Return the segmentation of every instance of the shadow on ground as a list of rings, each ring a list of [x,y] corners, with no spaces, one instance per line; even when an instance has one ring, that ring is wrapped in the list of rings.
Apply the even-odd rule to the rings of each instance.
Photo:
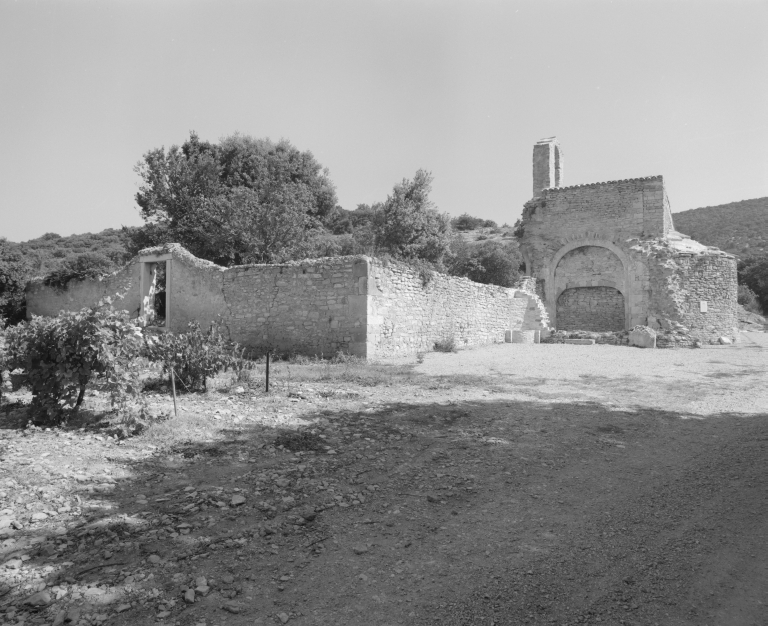
[[[722,414],[695,421],[680,413],[640,408],[619,410],[600,404],[508,400],[494,397],[462,402],[395,402],[347,411],[318,407],[301,414],[303,440],[263,423],[231,423],[212,441],[188,440],[152,450],[144,436],[119,443],[78,431],[28,431],[1,439],[7,508],[0,512],[2,547],[0,571],[0,623],[81,624],[264,624],[516,624],[521,623],[752,624],[765,617],[766,548],[759,538],[766,529],[765,416]],[[185,428],[184,416],[166,426]],[[10,500],[15,492],[28,494],[17,502]],[[79,454],[81,465],[64,467]]]

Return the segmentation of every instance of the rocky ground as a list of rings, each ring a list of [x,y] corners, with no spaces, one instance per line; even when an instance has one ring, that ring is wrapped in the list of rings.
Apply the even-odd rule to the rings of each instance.
[[[759,349],[643,350],[603,345],[589,346],[508,344],[452,354],[428,354],[423,363],[405,362],[380,365],[280,363],[271,374],[277,386],[265,395],[258,371],[252,383],[221,380],[218,390],[179,397],[180,416],[171,418],[172,402],[163,390],[149,396],[156,413],[169,415],[138,436],[121,440],[85,422],[54,430],[23,429],[25,393],[14,394],[0,412],[0,624],[171,624],[181,626],[279,624],[511,624],[758,625],[768,623],[768,487],[764,471],[768,441],[768,352]],[[88,398],[91,414],[98,415],[102,398]]]

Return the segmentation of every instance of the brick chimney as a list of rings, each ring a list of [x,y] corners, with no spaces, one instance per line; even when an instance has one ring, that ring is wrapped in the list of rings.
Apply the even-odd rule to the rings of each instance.
[[[543,189],[551,187],[558,187],[562,186],[563,176],[563,157],[559,142],[553,137],[539,140],[534,146],[533,155],[533,197],[535,198],[540,196]]]

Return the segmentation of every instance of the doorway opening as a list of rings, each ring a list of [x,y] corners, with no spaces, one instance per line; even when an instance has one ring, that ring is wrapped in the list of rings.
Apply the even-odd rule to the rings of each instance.
[[[146,327],[163,330],[168,330],[170,326],[170,300],[169,296],[171,280],[171,254],[140,257],[141,287],[141,303],[139,315]]]

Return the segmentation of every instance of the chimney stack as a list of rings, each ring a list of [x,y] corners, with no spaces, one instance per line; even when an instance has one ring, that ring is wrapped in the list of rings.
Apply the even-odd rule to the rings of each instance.
[[[539,140],[534,146],[533,155],[533,197],[535,198],[540,196],[543,189],[551,187],[558,187],[562,186],[563,176],[563,158],[561,149],[559,143],[555,137]]]

